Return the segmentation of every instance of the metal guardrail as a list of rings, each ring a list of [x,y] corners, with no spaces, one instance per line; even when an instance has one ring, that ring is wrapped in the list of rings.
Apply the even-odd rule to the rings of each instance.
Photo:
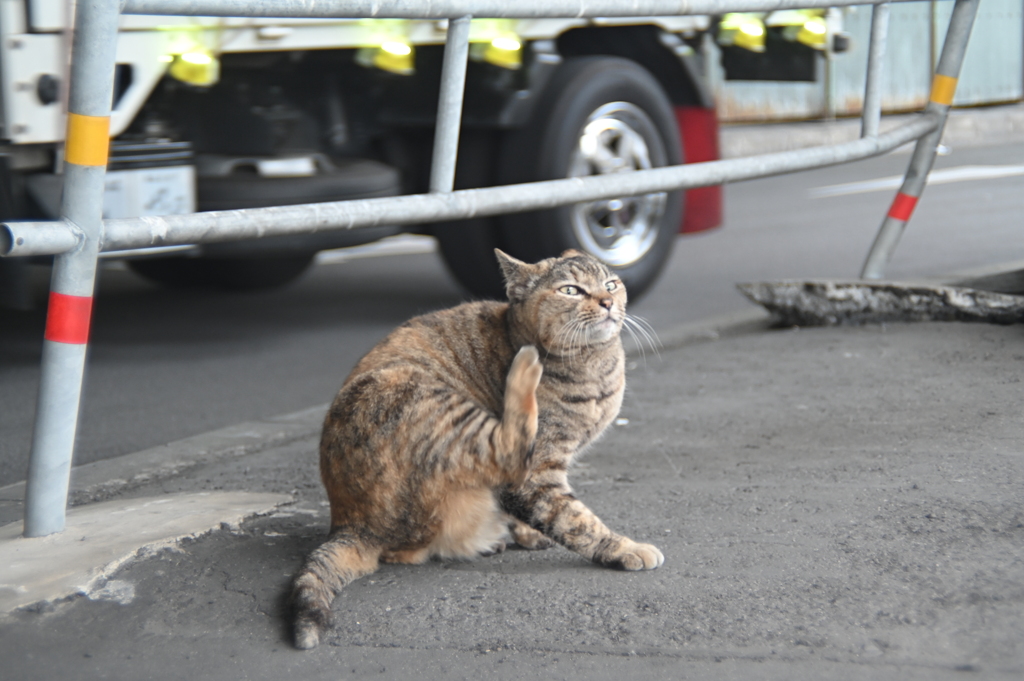
[[[514,0],[435,0],[419,3],[395,0],[90,0],[77,3],[65,155],[65,180],[60,222],[0,224],[0,256],[55,255],[42,361],[42,375],[26,493],[25,536],[36,537],[63,531],[98,255],[103,252],[394,224],[441,221],[540,209],[586,201],[693,188],[826,166],[879,155],[916,139],[917,144],[903,184],[885,218],[862,271],[862,278],[880,279],[924,186],[951,104],[979,0],[957,0],[935,74],[929,104],[916,120],[880,135],[880,81],[889,13],[887,0]],[[119,16],[123,13],[210,16],[392,18],[449,19],[429,194],[295,206],[103,221],[102,202],[109,141],[109,120]],[[638,171],[627,175],[595,176],[452,192],[467,60],[469,16],[497,18],[662,16],[856,5],[874,4],[861,139],[850,143],[736,159]]]
[[[134,14],[294,18],[324,18],[333,17],[426,19],[453,18],[468,15],[490,18],[515,18],[520,19],[573,17],[577,18],[697,15],[714,15],[732,12],[766,12],[785,9],[880,4],[868,0],[689,0],[447,0],[275,0],[125,0],[123,13]]]

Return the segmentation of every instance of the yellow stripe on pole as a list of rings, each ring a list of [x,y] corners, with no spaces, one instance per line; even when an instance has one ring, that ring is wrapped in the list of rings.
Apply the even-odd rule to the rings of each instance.
[[[103,166],[107,164],[109,149],[109,130],[110,120],[109,116],[99,117],[69,113],[68,120],[65,153],[65,158],[68,162],[85,166]]]
[[[933,81],[930,100],[936,104],[947,105],[951,105],[953,101],[957,85],[959,79],[939,74],[935,74]]]

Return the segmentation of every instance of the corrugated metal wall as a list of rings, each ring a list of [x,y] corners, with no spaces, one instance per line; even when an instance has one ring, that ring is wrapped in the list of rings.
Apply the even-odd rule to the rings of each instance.
[[[953,105],[967,105],[1020,100],[1024,95],[1024,41],[1021,36],[1024,29],[1024,0],[982,0],[979,7],[980,11],[965,60],[961,80]],[[940,40],[950,19],[952,3],[944,2],[937,5],[937,23]]]
[[[852,38],[851,50],[819,61],[818,78],[812,83],[725,80],[716,47],[709,45],[709,76],[717,98],[721,120],[747,121],[812,118],[834,115],[856,115],[861,111],[871,13],[871,6],[855,6],[843,10],[843,28]],[[962,106],[1017,101],[1024,98],[1024,0],[981,0],[954,104]],[[889,112],[918,110],[927,102],[931,79],[931,69],[945,34],[953,4],[947,1],[896,3],[892,5],[885,68],[883,108]]]

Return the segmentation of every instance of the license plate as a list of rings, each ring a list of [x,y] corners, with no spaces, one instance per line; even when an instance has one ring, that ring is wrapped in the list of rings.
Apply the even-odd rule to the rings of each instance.
[[[111,171],[106,174],[103,210],[103,218],[128,218],[193,213],[196,209],[195,186],[195,171],[193,166],[176,166],[161,168],[147,168]]]

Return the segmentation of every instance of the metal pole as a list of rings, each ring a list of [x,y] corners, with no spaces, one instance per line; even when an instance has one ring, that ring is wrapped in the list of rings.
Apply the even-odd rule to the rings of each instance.
[[[61,221],[33,223],[32,231],[22,234],[23,227],[12,228],[0,223],[0,257],[10,256],[54,255],[76,250],[84,240],[84,235],[71,224]]]
[[[885,54],[890,11],[890,6],[887,2],[873,6],[872,13],[865,93],[863,103],[861,137],[877,136],[879,129],[881,112],[883,63]]]
[[[404,0],[243,0],[125,0],[124,14],[139,14],[238,17],[242,16],[275,18],[316,17],[435,19],[472,14],[477,17],[534,19],[539,18],[625,17],[695,15],[716,15],[731,12],[768,12],[777,10],[876,4],[870,0],[517,0],[435,0],[416,2]]]
[[[882,223],[869,252],[861,272],[861,279],[881,279],[925,186],[954,96],[957,82],[978,6],[979,0],[956,0],[949,27],[933,80],[930,100],[924,111],[937,115],[939,122],[938,127],[932,132],[918,140],[903,183]]]
[[[467,66],[471,17],[467,15],[449,21],[443,60],[430,183],[430,192],[452,192],[454,183]]]
[[[80,0],[77,6],[72,53],[71,82],[65,154],[64,187],[61,210],[63,221],[82,234],[77,248],[55,257],[44,341],[40,390],[26,491],[25,537],[39,537],[64,530],[65,513],[86,354],[97,260],[102,233],[102,203],[109,142],[109,126],[120,0]]]

